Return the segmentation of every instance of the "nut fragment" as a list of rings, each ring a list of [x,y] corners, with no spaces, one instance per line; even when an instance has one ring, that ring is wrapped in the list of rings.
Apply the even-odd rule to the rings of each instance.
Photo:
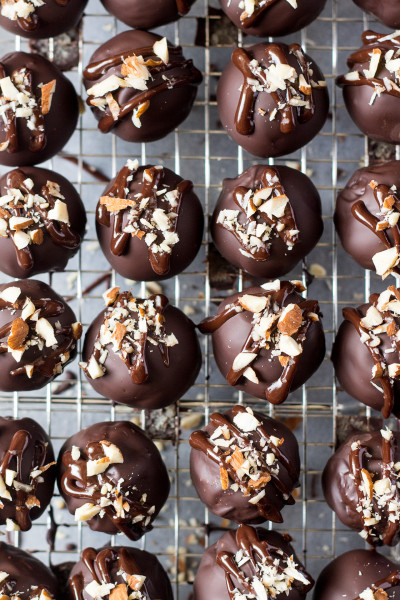
[[[24,342],[29,333],[29,327],[25,321],[21,318],[16,318],[12,323],[10,334],[7,341],[8,346],[13,350],[22,350]]]
[[[136,204],[136,202],[130,199],[118,198],[107,196],[101,196],[100,199],[100,205],[104,205],[109,212],[118,212],[125,209],[129,207],[134,207]]]
[[[229,479],[228,472],[222,467],[220,467],[220,471],[221,487],[223,490],[227,490],[229,486]]]
[[[118,287],[112,287],[114,288],[109,288],[103,295],[104,303],[105,301],[106,306],[110,306],[116,299],[119,293],[120,288]]]
[[[297,304],[288,304],[283,311],[278,321],[277,327],[281,333],[291,336],[298,331],[302,323],[302,312],[300,308]]]
[[[127,580],[128,585],[131,589],[135,591],[139,591],[143,585],[146,579],[146,577],[142,575],[128,575]]]
[[[97,506],[91,503],[86,503],[79,507],[75,511],[75,521],[86,521],[94,517],[100,512],[101,508],[100,506]]]
[[[239,298],[239,303],[244,309],[254,313],[260,312],[266,308],[269,299],[265,296],[258,296],[246,294]]]
[[[56,85],[56,81],[55,79],[43,85],[41,91],[41,111],[44,116],[49,113],[51,108],[52,100],[55,91]]]
[[[114,587],[109,595],[109,600],[127,600],[128,596],[127,588],[125,584],[120,584],[115,587]]]

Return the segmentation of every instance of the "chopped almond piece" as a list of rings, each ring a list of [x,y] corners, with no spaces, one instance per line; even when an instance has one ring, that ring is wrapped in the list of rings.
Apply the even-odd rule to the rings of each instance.
[[[111,114],[115,122],[119,119],[120,111],[120,106],[111,93],[107,93],[105,97],[108,105],[110,109]]]
[[[290,360],[290,358],[291,357],[287,356],[280,355],[278,358],[281,365],[281,366],[286,367]]]
[[[391,321],[387,326],[387,335],[389,336],[394,336],[397,330],[396,325],[394,321]]]
[[[222,467],[220,467],[220,472],[221,486],[223,490],[227,490],[229,486],[229,479],[228,472]]]
[[[374,190],[378,185],[378,183],[376,181],[372,180],[369,182],[369,186]]]
[[[373,484],[372,480],[371,475],[366,469],[362,469],[361,472],[363,482],[365,491],[366,495],[367,494],[368,498],[372,498],[373,494]]]
[[[278,322],[277,327],[281,333],[285,334],[290,336],[297,332],[301,325],[302,321],[302,312],[300,308],[297,304],[289,304],[284,310]]]
[[[21,217],[16,217],[12,216],[9,221],[9,225],[11,229],[17,231],[22,230],[27,228],[34,223],[33,219],[29,218]]]
[[[78,340],[81,338],[82,334],[82,325],[80,322],[76,322],[71,325],[71,327],[74,339],[77,340]]]
[[[259,489],[260,487],[264,487],[271,479],[271,475],[267,473],[261,475],[259,479],[255,481],[251,479],[248,482],[247,487],[251,489]]]
[[[100,199],[100,204],[105,206],[109,212],[118,212],[125,209],[129,207],[134,207],[136,204],[136,202],[132,200],[112,197],[108,196],[101,196]]]
[[[56,86],[56,81],[55,79],[43,85],[41,91],[41,111],[43,115],[49,114],[51,107],[53,94],[54,94]]]
[[[44,237],[43,234],[43,230],[41,229],[37,229],[31,232],[31,236],[32,242],[36,245],[41,245],[43,242]]]
[[[120,584],[113,588],[109,596],[109,600],[127,600],[128,596],[127,587],[125,584]]]
[[[120,287],[116,287],[112,288],[109,288],[103,295],[103,296],[106,306],[110,306],[116,299],[117,298],[119,293]]]
[[[29,327],[25,321],[20,318],[16,318],[13,322],[11,328],[10,334],[7,341],[8,345],[11,350],[22,350],[24,342],[29,333]]]
[[[40,507],[40,502],[36,496],[32,495],[28,495],[27,499],[25,503],[26,507],[29,509],[33,508],[35,506]]]
[[[393,195],[389,195],[384,199],[383,206],[384,209],[389,210],[393,207],[395,203],[395,199]]]
[[[143,585],[145,581],[146,577],[142,575],[128,575],[127,580],[128,586],[134,591],[139,591]]]
[[[377,600],[387,600],[388,598],[387,592],[385,591],[381,588],[379,588],[374,594],[374,599]]]
[[[5,151],[8,147],[10,142],[10,140],[7,140],[1,143],[0,144],[0,152],[1,152]]]
[[[400,290],[399,290],[393,285],[394,286],[389,286],[388,289],[389,290],[395,295],[398,300],[400,300]]]
[[[231,465],[234,469],[236,471],[242,466],[244,462],[244,458],[242,453],[238,447],[236,447],[234,452],[233,453],[230,458],[230,463]]]
[[[117,321],[115,327],[114,331],[111,337],[114,339],[119,349],[121,346],[121,344],[124,337],[126,333],[127,329],[121,322]]]

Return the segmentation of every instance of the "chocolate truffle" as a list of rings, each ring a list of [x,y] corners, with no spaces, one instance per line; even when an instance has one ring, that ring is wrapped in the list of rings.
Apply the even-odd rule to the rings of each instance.
[[[194,600],[226,600],[238,599],[243,600],[270,598],[294,600],[303,600],[315,583],[298,559],[290,542],[290,536],[260,528],[253,528],[247,525],[240,525],[237,531],[228,531],[214,544],[205,550],[194,583]]]
[[[0,355],[0,390],[9,392],[34,390],[42,387],[53,380],[76,355],[76,345],[81,335],[82,327],[76,320],[73,312],[63,299],[46,284],[35,280],[16,280],[18,281],[0,285]]]
[[[32,554],[0,541],[0,570],[2,575],[0,585],[0,593],[3,598],[20,598],[20,600],[47,600],[50,598],[55,600],[60,598],[57,581],[51,570],[36,558]]]
[[[315,0],[273,0],[252,0],[244,2],[241,0],[220,0],[221,8],[236,26],[249,35],[262,37],[277,36],[282,36],[290,34],[300,30],[308,25],[317,18],[324,8],[326,0],[315,2]]]
[[[71,514],[75,515],[75,521],[87,521],[91,529],[111,534],[124,533],[129,539],[137,540],[146,532],[152,530],[152,524],[168,497],[170,486],[168,473],[157,448],[141,429],[130,422],[124,421],[98,423],[82,430],[69,438],[61,448],[58,461],[58,486]]]
[[[62,149],[74,132],[78,118],[78,99],[72,84],[55,65],[40,55],[21,52],[15,52],[5,55],[0,61],[0,87],[3,100],[0,109],[0,164],[10,166],[22,166],[40,163],[52,157]]]
[[[232,386],[258,398],[266,398],[271,404],[280,404],[287,398],[288,394],[302,385],[317,369],[325,356],[325,343],[318,302],[313,300],[304,300],[298,292],[305,291],[300,282],[281,282],[277,280],[260,287],[252,287],[226,298],[220,305],[215,316],[205,319],[199,326],[200,331],[212,335],[214,357],[222,374]]]
[[[400,41],[398,32],[393,32],[387,35],[367,30],[362,35],[363,46],[349,57],[347,62],[350,72],[339,77],[337,81],[338,85],[343,88],[343,98],[349,114],[359,129],[367,136],[375,140],[396,144],[400,142],[400,76],[397,59],[400,54]]]
[[[84,370],[89,382],[97,392],[116,402],[139,408],[151,409],[164,407],[181,398],[194,382],[200,369],[202,357],[193,322],[179,309],[169,304],[168,299],[162,295],[153,295],[146,299],[134,298],[130,292],[121,292],[118,286],[105,292],[104,297],[107,308],[98,315],[87,332],[82,353],[83,361],[80,365]]]
[[[281,510],[285,505],[295,503],[291,493],[298,484],[300,465],[298,443],[292,432],[283,423],[238,405],[223,414],[215,413],[211,415],[209,425],[202,430],[193,432],[189,440],[191,447],[190,468],[192,481],[203,503],[217,516],[244,523],[260,523],[266,520],[282,522]]]
[[[14,34],[33,39],[40,39],[54,37],[66,32],[74,27],[80,19],[88,0],[20,0],[16,2],[3,1],[0,13],[0,26]]]
[[[313,249],[322,234],[323,229],[320,198],[318,192],[308,177],[296,170],[285,166],[276,166],[254,165],[234,179],[224,179],[222,191],[212,217],[211,231],[215,245],[224,258],[239,268],[258,278],[265,279],[282,276],[295,267],[297,263]]]
[[[75,189],[67,179],[52,171],[35,167],[24,167],[20,169],[15,169],[0,177],[0,196],[2,200],[0,210],[0,252],[2,259],[0,266],[1,271],[13,277],[27,278],[40,273],[64,270],[69,260],[78,250],[85,231],[86,216],[83,204]]]
[[[322,479],[325,498],[328,504],[345,525],[359,532],[362,538],[372,545],[396,545],[400,537],[400,497],[399,493],[400,445],[400,433],[384,429],[365,433],[358,432],[350,435],[329,460],[324,470]]]
[[[128,598],[140,600],[151,599],[174,600],[170,582],[166,573],[156,556],[146,551],[131,547],[117,546],[100,549],[88,548],[82,551],[81,560],[73,567],[69,580],[69,600],[96,600],[100,597],[104,600],[114,600],[118,598]]]
[[[400,600],[400,576],[397,564],[373,550],[358,549],[349,551],[337,557],[323,569],[317,580],[314,591],[313,600],[384,600],[388,598],[395,600]]]
[[[329,110],[329,99],[324,78],[318,66],[302,49],[298,44],[286,45],[287,44],[263,42],[245,49],[235,48],[230,62],[224,70],[219,82],[217,96],[220,119],[230,137],[251,154],[261,157],[274,157],[291,153],[310,142],[324,125]]]
[[[132,142],[148,142],[157,140],[165,136],[186,119],[192,107],[202,75],[193,65],[193,61],[184,59],[181,48],[173,46],[164,38],[146,31],[130,30],[119,34],[99,47],[92,56],[89,64],[84,71],[84,81],[88,96],[87,102],[99,122],[98,127],[103,134],[111,131],[124,140]]]
[[[168,278],[180,273],[193,261],[200,247],[203,233],[203,214],[200,202],[193,190],[192,181],[184,180],[169,169],[159,166],[139,166],[137,160],[128,160],[127,163],[105,189],[97,207],[96,217],[97,233],[102,250],[113,268],[121,275],[132,280],[148,281]]]
[[[49,504],[52,497],[56,473],[53,450],[49,437],[38,423],[29,418],[15,419],[10,417],[0,418],[0,525],[7,524],[9,529],[19,529],[25,532],[31,528],[32,521],[41,516]]]
[[[175,21],[189,12],[194,0],[161,0],[147,0],[145,4],[140,0],[130,0],[128,4],[125,0],[101,0],[106,9],[113,15],[131,28],[144,29],[152,29]]]
[[[400,199],[397,189],[400,194],[400,161],[392,161],[386,163],[365,167],[356,171],[338,197],[334,216],[335,226],[344,248],[363,268],[376,271],[378,275],[385,277],[393,271],[400,274],[400,269],[397,265],[400,261],[400,230],[398,222],[400,215]]]
[[[353,0],[357,6],[370,13],[376,18],[388,27],[395,29],[400,28],[400,8],[398,0],[379,0],[379,3],[375,0]]]
[[[390,414],[400,417],[400,348],[399,344],[400,318],[400,289],[390,286],[380,294],[371,294],[369,302],[356,308],[347,307],[343,309],[344,320],[339,328],[332,351],[332,360],[334,364],[337,379],[346,392],[367,406],[381,411],[384,418],[389,418]]]

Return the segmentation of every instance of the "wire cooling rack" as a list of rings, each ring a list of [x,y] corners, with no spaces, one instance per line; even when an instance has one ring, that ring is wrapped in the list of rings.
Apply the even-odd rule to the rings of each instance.
[[[338,553],[363,544],[361,538],[338,523],[323,499],[319,476],[338,438],[350,423],[363,424],[370,416],[369,412],[336,388],[329,352],[341,315],[341,306],[362,303],[371,290],[382,290],[382,283],[373,275],[360,269],[336,243],[332,217],[336,194],[355,169],[366,164],[371,156],[392,156],[394,150],[385,146],[372,147],[356,129],[343,106],[341,93],[334,85],[335,75],[344,72],[346,55],[359,46],[362,31],[368,27],[384,32],[385,27],[372,23],[350,0],[329,0],[320,18],[306,29],[284,41],[299,42],[321,67],[327,80],[331,101],[331,111],[324,129],[308,146],[295,154],[275,161],[301,169],[313,179],[321,194],[325,230],[318,246],[289,277],[310,282],[309,272],[314,276],[307,295],[319,300],[323,312],[328,354],[319,371],[281,406],[269,406],[263,401],[247,397],[226,385],[214,362],[210,340],[202,337],[203,367],[196,383],[176,406],[150,414],[116,406],[97,395],[82,377],[76,360],[56,382],[35,393],[2,395],[0,399],[0,414],[35,417],[49,432],[57,452],[66,437],[79,429],[101,420],[132,419],[148,431],[162,451],[172,480],[171,494],[165,509],[155,522],[154,530],[136,544],[156,554],[171,576],[177,600],[189,599],[194,574],[204,548],[221,534],[221,528],[233,525],[209,514],[197,497],[190,480],[188,438],[192,429],[204,425],[211,412],[242,402],[284,421],[295,433],[299,441],[302,461],[301,485],[294,505],[284,509],[284,523],[276,529],[291,533],[296,550],[314,576]],[[81,194],[88,212],[88,231],[80,253],[69,264],[66,273],[41,277],[67,299],[86,328],[103,306],[101,295],[110,283],[133,288],[135,295],[161,290],[196,322],[214,311],[222,297],[247,285],[243,276],[216,259],[209,247],[208,220],[224,177],[234,177],[244,169],[258,162],[230,140],[219,123],[216,101],[216,88],[219,74],[228,61],[234,45],[252,45],[257,39],[245,38],[219,13],[217,0],[197,0],[189,15],[177,23],[160,29],[172,42],[183,45],[185,56],[192,58],[204,76],[193,111],[179,129],[161,141],[145,145],[128,144],[112,136],[99,134],[93,115],[87,111],[81,116],[78,129],[64,150],[73,161],[58,156],[44,165],[62,173],[73,182]],[[84,161],[111,178],[128,158],[137,158],[143,163],[162,164],[191,179],[204,206],[206,229],[204,243],[198,257],[185,273],[160,285],[130,282],[111,272],[99,249],[95,233],[95,207],[104,185],[85,168]],[[56,492],[52,504],[57,529],[47,513],[34,523],[31,532],[16,535],[11,541],[37,553],[39,558],[54,565],[68,561],[76,561],[81,550],[88,545],[99,547],[110,541],[107,535],[91,531],[86,525],[76,524]],[[78,65],[67,73],[81,95],[81,70],[97,46],[125,28],[105,12],[99,0],[90,0],[75,49],[79,55]],[[29,47],[26,41],[0,32],[2,53]],[[48,46],[50,58],[60,49],[51,39]],[[55,543],[49,546],[46,535],[50,527]],[[113,543],[132,543],[117,535]]]

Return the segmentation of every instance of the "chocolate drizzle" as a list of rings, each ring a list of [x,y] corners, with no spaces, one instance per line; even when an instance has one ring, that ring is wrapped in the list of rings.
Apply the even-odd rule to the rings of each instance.
[[[232,55],[232,62],[241,72],[244,79],[235,116],[235,124],[237,132],[242,135],[250,135],[254,132],[255,126],[254,117],[255,103],[259,93],[265,92],[270,94],[276,105],[276,109],[280,114],[280,129],[283,134],[289,134],[294,130],[298,123],[302,124],[308,122],[313,116],[315,112],[315,103],[312,89],[322,89],[321,82],[315,83],[311,79],[306,57],[300,45],[296,44],[289,45],[289,51],[296,59],[306,86],[302,91],[298,75],[294,68],[290,79],[285,78],[286,89],[282,90],[275,86],[271,87],[272,82],[267,70],[282,65],[289,65],[284,47],[279,44],[269,44],[265,50],[267,65],[265,70],[256,62],[244,48],[236,48]],[[295,105],[294,98],[301,101]],[[295,75],[297,81],[292,80]]]
[[[269,485],[273,485],[277,495],[281,496],[284,504],[293,505],[295,501],[291,494],[291,489],[284,484],[274,462],[274,468],[267,465],[266,456],[268,451],[274,455],[279,466],[285,469],[295,486],[297,482],[297,473],[295,468],[267,433],[261,423],[251,433],[252,438],[245,434],[232,422],[234,417],[241,413],[248,413],[243,406],[236,405],[232,410],[232,421],[225,415],[218,413],[211,414],[210,423],[214,428],[214,432],[218,427],[227,428],[231,440],[238,443],[235,452],[240,451],[244,447],[252,446],[252,452],[256,453],[258,466],[260,473],[259,480],[246,479],[243,475],[239,475],[228,449],[219,447],[210,441],[210,434],[202,430],[197,430],[190,435],[190,443],[191,447],[204,453],[223,470],[228,474],[230,479],[239,486],[243,493],[250,501],[257,498],[263,488]],[[278,508],[268,501],[265,495],[256,502],[259,513],[266,520],[277,522],[283,522],[282,516]]]
[[[176,235],[177,226],[183,197],[192,190],[192,183],[185,179],[177,185],[173,205],[168,201],[165,193],[160,197],[160,192],[163,186],[164,172],[163,168],[150,167],[141,172],[143,178],[140,192],[132,197],[129,188],[129,182],[140,175],[138,169],[125,165],[117,175],[113,184],[106,192],[106,198],[129,199],[126,206],[122,209],[113,210],[112,204],[102,204],[102,198],[97,207],[96,216],[98,223],[107,227],[112,226],[111,252],[118,257],[126,252],[130,237],[136,236],[140,239],[145,238],[142,243],[146,243],[146,233],[157,237],[148,245],[149,261],[154,272],[159,275],[164,275],[170,271],[171,247],[163,249],[164,233]],[[165,208],[165,212],[175,214],[174,218],[170,219],[167,228],[162,230],[152,224],[154,211],[161,208]],[[132,231],[127,230],[127,225],[131,227]],[[124,223],[125,213],[127,218]]]
[[[36,30],[40,24],[40,20],[38,15],[36,12],[36,6],[29,1],[25,0],[29,5],[35,7],[33,11],[29,16],[25,17],[17,17],[17,22],[20,28],[24,31],[28,32]],[[67,6],[70,0],[43,0],[46,2],[44,3],[53,1],[54,2],[61,7]]]
[[[400,585],[400,571],[395,571],[382,579],[369,585],[369,589],[371,590],[373,594],[382,590],[383,592],[392,588]],[[361,595],[360,595],[352,600],[362,600]],[[387,596],[382,595],[382,600]],[[374,597],[378,600],[378,595]]]

